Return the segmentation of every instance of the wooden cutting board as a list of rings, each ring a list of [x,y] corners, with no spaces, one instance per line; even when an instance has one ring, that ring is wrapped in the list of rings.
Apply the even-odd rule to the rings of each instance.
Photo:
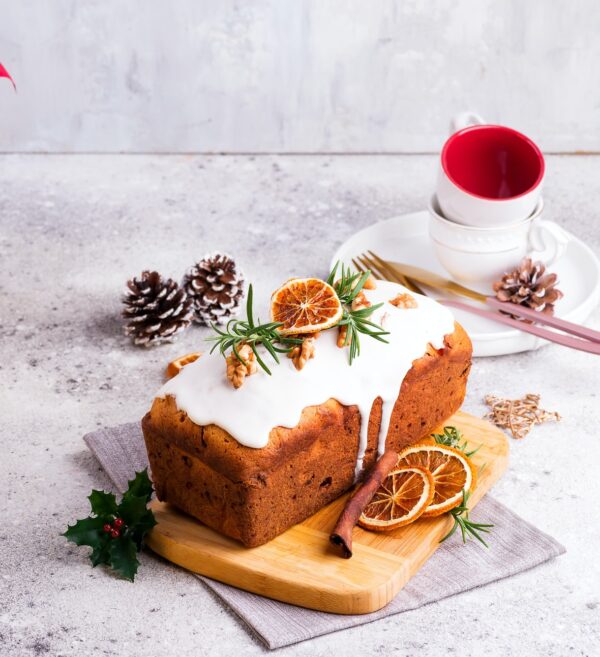
[[[353,537],[354,553],[352,559],[343,559],[329,542],[329,535],[343,507],[347,496],[343,496],[300,524],[295,526],[263,546],[247,549],[237,542],[221,535],[166,504],[156,501],[151,504],[158,523],[149,535],[147,542],[150,548],[165,558],[187,569],[245,590],[296,605],[324,611],[345,614],[360,614],[373,612],[388,604],[439,546],[439,541],[452,526],[452,519],[446,514],[437,518],[423,519],[389,534],[378,534],[355,528]],[[508,465],[508,441],[504,434],[486,421],[459,411],[443,424],[457,426],[468,441],[470,450],[482,445],[473,458],[475,465],[482,469],[469,504],[471,509],[502,475]],[[450,540],[461,540],[459,532]],[[493,550],[493,533],[489,543]]]

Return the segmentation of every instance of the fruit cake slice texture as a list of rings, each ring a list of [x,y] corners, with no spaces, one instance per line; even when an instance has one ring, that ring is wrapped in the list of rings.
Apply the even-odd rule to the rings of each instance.
[[[143,419],[142,424],[152,474],[158,498],[170,503],[216,530],[240,541],[248,548],[261,545],[312,514],[350,488],[354,481],[359,444],[360,414],[356,406],[344,406],[332,398],[321,405],[304,408],[298,425],[292,428],[274,427],[270,433],[268,445],[260,449],[243,446],[217,425],[199,426],[191,421],[185,412],[178,409],[173,396],[155,398],[151,411]],[[471,342],[461,326],[456,323],[454,332],[446,336],[443,349],[429,348],[423,356],[415,361],[399,387],[399,396],[393,408],[386,446],[399,450],[429,434],[435,427],[458,410],[463,402],[471,360]],[[381,397],[373,402],[369,419],[367,446],[363,463],[366,469],[376,460],[382,409]]]

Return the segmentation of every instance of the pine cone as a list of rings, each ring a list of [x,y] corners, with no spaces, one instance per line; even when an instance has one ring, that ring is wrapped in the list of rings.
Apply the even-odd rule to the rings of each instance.
[[[516,269],[505,274],[500,281],[494,283],[493,288],[499,301],[509,302],[519,305],[523,305],[546,314],[554,314],[554,303],[563,296],[562,292],[555,287],[557,280],[557,275],[552,273],[545,273],[545,266],[540,262],[532,263],[531,258],[525,258]]]
[[[194,312],[194,321],[203,324],[223,324],[238,313],[244,290],[244,276],[239,272],[233,259],[225,254],[216,253],[205,257],[188,271],[183,280],[182,284],[188,295],[193,302]]]
[[[191,322],[193,312],[192,302],[187,296],[186,292],[171,278],[164,280],[158,272],[143,271],[139,279],[135,278],[127,282],[128,290],[123,298],[124,308],[123,315],[128,321],[125,327],[125,334],[132,337],[135,344],[142,345],[147,347],[174,340],[176,335],[188,327]]]

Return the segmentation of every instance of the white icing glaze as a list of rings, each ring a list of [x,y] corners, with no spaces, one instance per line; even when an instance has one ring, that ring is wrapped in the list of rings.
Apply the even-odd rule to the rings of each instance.
[[[260,369],[237,390],[226,380],[224,358],[218,353],[209,356],[207,349],[200,359],[184,367],[178,375],[166,383],[158,393],[158,397],[173,396],[179,409],[185,411],[191,420],[199,425],[215,424],[226,430],[241,444],[256,449],[267,445],[270,431],[275,426],[296,427],[304,407],[322,404],[332,397],[345,405],[356,405],[362,415],[356,473],[360,473],[367,443],[368,421],[373,402],[379,395],[383,400],[378,452],[384,452],[391,415],[401,384],[413,361],[424,354],[429,343],[436,349],[443,347],[444,336],[454,331],[454,320],[450,311],[429,298],[413,294],[419,307],[411,309],[397,308],[388,302],[400,292],[408,292],[403,286],[378,280],[376,290],[364,290],[371,304],[384,302],[384,306],[373,313],[372,320],[390,332],[387,345],[367,336],[360,336],[361,353],[349,367],[347,348],[341,349],[336,346],[337,329],[322,332],[317,341],[315,357],[299,373],[284,353],[280,366],[273,362],[271,377]],[[264,359],[270,365],[268,353]]]

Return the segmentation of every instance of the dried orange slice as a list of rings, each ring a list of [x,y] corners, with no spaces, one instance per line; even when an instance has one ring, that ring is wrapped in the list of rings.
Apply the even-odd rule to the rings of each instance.
[[[435,488],[433,500],[423,514],[424,518],[440,515],[459,505],[462,500],[462,491],[470,492],[474,489],[476,481],[476,471],[470,459],[460,450],[434,443],[426,442],[421,442],[407,448],[400,452],[397,467],[419,467],[427,469],[433,477]]]
[[[342,317],[342,307],[339,299],[333,287],[320,279],[312,278],[290,280],[273,293],[271,300],[271,313],[273,321],[283,324],[278,330],[282,335],[311,333],[329,328],[335,325]]]
[[[365,529],[382,532],[391,531],[412,522],[422,515],[433,499],[434,493],[434,483],[432,475],[425,468],[414,466],[409,466],[393,470],[386,478],[360,516],[358,524]]]
[[[167,367],[166,372],[167,377],[171,378],[177,375],[183,368],[185,366],[198,359],[202,354],[202,352],[193,352],[180,357],[170,362]]]

